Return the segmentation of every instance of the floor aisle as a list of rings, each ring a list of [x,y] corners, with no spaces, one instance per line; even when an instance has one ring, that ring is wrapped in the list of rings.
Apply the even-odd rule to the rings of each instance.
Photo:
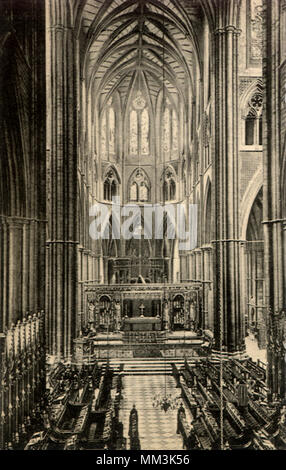
[[[166,413],[159,408],[153,407],[153,396],[165,393],[165,375],[155,375],[135,376],[127,376],[123,378],[123,399],[121,403],[121,417],[124,427],[124,435],[127,439],[127,447],[129,450],[129,441],[128,436],[130,411],[134,403],[138,412],[139,430],[140,441],[142,450],[171,450],[182,449],[182,440],[179,434],[176,433],[177,419],[177,409],[171,410],[170,408]],[[175,380],[170,376],[166,376],[166,396],[170,395],[174,398],[180,396],[180,390],[176,388]]]
[[[267,362],[267,353],[266,349],[259,349],[257,341],[252,333],[251,333],[245,338],[246,350],[247,354],[255,361],[260,360],[266,364]]]

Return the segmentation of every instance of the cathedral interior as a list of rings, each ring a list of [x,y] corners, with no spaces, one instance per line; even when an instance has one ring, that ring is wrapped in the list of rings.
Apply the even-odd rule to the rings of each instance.
[[[243,449],[272,450],[286,447],[286,0],[266,0],[0,0],[0,358],[0,448],[10,450],[161,449]],[[184,212],[194,243],[187,243],[171,214]]]

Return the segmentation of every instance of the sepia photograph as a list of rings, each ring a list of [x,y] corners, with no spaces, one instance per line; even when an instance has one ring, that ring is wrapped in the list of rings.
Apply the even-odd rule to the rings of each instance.
[[[36,451],[44,457],[56,451],[93,451],[94,464],[105,465],[192,465],[192,459],[228,450],[229,459],[236,459],[237,451],[286,451],[286,0],[0,0],[0,451]]]

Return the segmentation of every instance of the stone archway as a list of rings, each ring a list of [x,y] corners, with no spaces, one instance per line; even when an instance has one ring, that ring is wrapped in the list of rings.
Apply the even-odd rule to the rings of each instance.
[[[259,348],[265,349],[266,345],[266,326],[264,314],[264,246],[263,227],[262,223],[263,217],[263,191],[261,187],[252,205],[249,216],[246,233],[246,280],[245,278],[246,286],[247,312],[247,323],[251,332],[256,338]]]

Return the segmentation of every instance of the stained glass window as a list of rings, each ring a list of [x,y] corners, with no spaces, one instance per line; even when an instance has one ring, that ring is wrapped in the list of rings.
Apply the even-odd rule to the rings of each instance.
[[[175,111],[173,109],[172,114],[172,149],[173,151],[177,151],[178,149],[178,121],[177,116]]]
[[[109,110],[109,153],[115,154],[115,114],[113,109],[112,106]]]
[[[130,113],[130,153],[133,154],[137,154],[138,152],[138,123],[137,112],[133,109]]]
[[[165,201],[174,200],[176,197],[176,188],[175,175],[172,170],[168,168],[165,172],[163,181],[162,190],[163,200]]]
[[[133,105],[134,109],[139,110],[141,110],[145,108],[146,102],[142,95],[142,92],[140,91],[138,91],[134,100],[133,101]]]
[[[140,168],[138,168],[133,174],[131,177],[129,184],[129,197],[131,201],[141,202],[145,202],[149,200],[150,196],[150,182],[145,172]]]
[[[118,193],[118,186],[119,184],[116,176],[114,171],[111,168],[107,173],[104,180],[104,199],[112,202],[112,198],[116,196]]]
[[[245,119],[245,145],[262,145],[262,95],[260,91],[254,94],[251,98],[248,103]]]
[[[171,102],[168,98],[163,107],[162,113],[161,134],[161,145],[163,158],[168,160],[178,153],[179,147],[179,122],[178,115]]]
[[[163,116],[163,149],[164,153],[168,153],[170,150],[170,113],[168,108],[167,107],[164,111]]]
[[[136,182],[133,182],[130,186],[130,201],[137,201],[138,197],[138,187]]]
[[[146,108],[142,111],[141,118],[141,153],[147,155],[145,154],[149,154],[149,115],[147,110]]]
[[[101,153],[103,156],[106,155],[107,148],[106,141],[106,128],[107,130],[106,121],[106,113],[105,111],[102,117],[101,126]]]
[[[148,201],[148,188],[145,182],[141,182],[140,184],[139,191],[139,200],[144,202],[147,201]]]
[[[130,122],[129,123],[129,150],[132,155],[137,154],[148,155],[150,152],[150,123],[149,114],[148,110],[146,106],[146,101],[143,97],[142,92],[138,91],[135,97],[132,102],[132,106],[130,111],[129,118]]]
[[[109,101],[107,108],[104,111],[101,118],[100,139],[101,152],[102,156],[107,156],[110,154],[115,154],[116,148],[116,140],[115,113],[114,109],[111,105],[112,101]]]

